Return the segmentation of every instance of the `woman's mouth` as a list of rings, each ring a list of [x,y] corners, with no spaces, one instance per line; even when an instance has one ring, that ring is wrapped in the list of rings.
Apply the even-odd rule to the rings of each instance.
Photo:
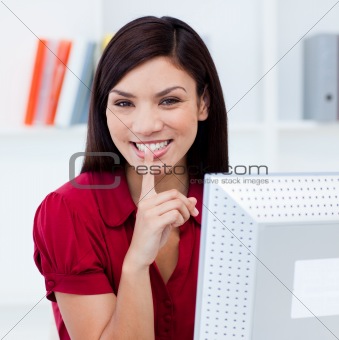
[[[144,152],[146,147],[150,149],[154,155],[154,159],[155,159],[165,154],[168,150],[170,146],[173,139],[169,139],[169,140],[156,141],[149,143],[151,142],[137,142],[139,143],[131,142],[131,143],[138,157],[144,159]]]

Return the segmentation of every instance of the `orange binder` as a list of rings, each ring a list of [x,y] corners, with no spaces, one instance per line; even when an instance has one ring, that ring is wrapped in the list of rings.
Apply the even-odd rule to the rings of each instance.
[[[32,78],[31,85],[26,111],[24,123],[27,125],[33,125],[34,117],[36,110],[38,94],[40,90],[41,83],[42,77],[42,72],[44,67],[44,63],[46,48],[47,41],[43,39],[39,39],[36,56],[35,61]]]
[[[45,123],[48,125],[53,125],[54,123],[58,102],[66,70],[72,44],[71,41],[61,40],[59,43],[56,60],[53,75],[52,86],[49,100],[48,111],[46,115],[46,119]]]

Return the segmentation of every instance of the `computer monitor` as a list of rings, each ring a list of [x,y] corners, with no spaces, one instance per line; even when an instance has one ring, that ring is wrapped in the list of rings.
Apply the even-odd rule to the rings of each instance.
[[[204,180],[204,186],[199,267],[194,340],[228,339],[251,340],[332,340],[339,339],[339,173],[324,173],[322,174],[302,174],[248,175],[240,176],[224,174],[206,174]]]

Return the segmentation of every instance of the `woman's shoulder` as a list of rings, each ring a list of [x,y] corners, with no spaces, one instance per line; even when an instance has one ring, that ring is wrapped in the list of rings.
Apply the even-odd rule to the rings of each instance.
[[[93,172],[91,171],[82,173],[75,177],[71,178],[65,183],[52,192],[58,193],[65,196],[80,195],[84,194],[89,193],[94,189],[108,189],[113,188],[112,183],[114,183],[117,179],[121,178],[121,172]]]
[[[107,268],[109,263],[106,250],[104,234],[106,226],[102,221],[102,217],[95,196],[94,190],[83,188],[87,185],[103,184],[105,177],[115,179],[113,173],[102,176],[95,173],[84,173],[74,178],[77,184],[70,181],[48,194],[39,206],[35,214],[33,228],[34,250],[34,260],[40,272],[45,276],[47,296],[50,301],[56,301],[53,291],[76,294],[100,294],[112,292],[111,286],[103,268]]]
[[[77,206],[81,204],[82,207],[88,200],[92,204],[96,197],[104,193],[108,189],[113,189],[117,187],[121,182],[121,172],[85,172],[80,174],[75,177],[71,178],[65,183],[48,194],[45,198],[55,197],[59,197],[64,199],[69,204]]]
[[[47,195],[42,202],[39,208],[45,207],[45,211],[53,212],[67,209],[70,212],[77,214],[86,220],[92,220],[95,216],[103,220],[109,225],[117,225],[124,221],[131,212],[135,209],[135,205],[131,197],[125,175],[125,173],[121,168],[113,172],[85,172],[73,178],[58,188]]]

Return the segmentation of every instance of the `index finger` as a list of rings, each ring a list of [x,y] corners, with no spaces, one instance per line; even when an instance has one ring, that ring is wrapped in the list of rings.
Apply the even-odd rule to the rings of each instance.
[[[145,196],[150,197],[156,195],[155,188],[154,190],[155,185],[154,176],[151,172],[150,169],[150,165],[151,167],[154,157],[152,156],[154,156],[151,150],[146,146],[145,145],[144,158],[144,164],[147,167],[146,174],[143,175],[141,191],[140,198],[139,200],[143,199]]]

